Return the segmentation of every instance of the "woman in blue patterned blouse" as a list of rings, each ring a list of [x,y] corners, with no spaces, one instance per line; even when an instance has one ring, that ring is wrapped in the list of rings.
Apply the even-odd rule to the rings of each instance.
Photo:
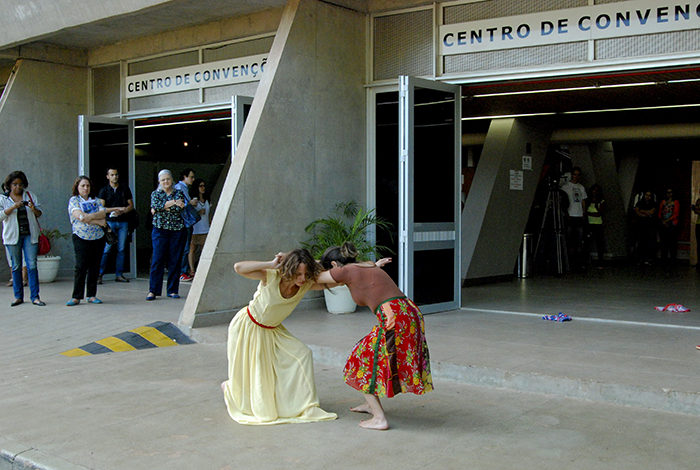
[[[159,172],[158,176],[159,186],[151,195],[151,207],[153,215],[152,243],[153,249],[149,285],[149,292],[146,300],[153,300],[162,293],[165,260],[168,262],[167,297],[179,299],[180,262],[182,258],[186,236],[185,228],[181,213],[185,205],[183,192],[174,188],[172,176],[170,170],[164,169]]]
[[[96,296],[98,279],[101,259],[105,244],[104,231],[106,212],[99,199],[94,198],[93,186],[89,177],[81,175],[74,182],[68,208],[72,230],[72,237],[75,255],[74,287],[71,301],[67,302],[66,306],[75,306],[84,298],[87,276],[87,291],[88,303],[97,304],[103,303]]]

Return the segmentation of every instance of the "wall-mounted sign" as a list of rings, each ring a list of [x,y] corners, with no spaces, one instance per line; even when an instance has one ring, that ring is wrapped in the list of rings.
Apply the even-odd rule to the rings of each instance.
[[[491,19],[465,23],[440,26],[440,54],[447,55],[546,45],[561,43],[661,33],[694,29],[700,29],[700,1],[691,2],[660,0],[633,0],[524,15]]]
[[[523,189],[524,175],[523,171],[517,170],[510,170],[510,179],[509,190],[518,190],[522,191]]]
[[[257,55],[173,69],[125,77],[125,98],[134,98],[204,88],[214,87],[255,81],[259,81],[265,70],[268,54]]]

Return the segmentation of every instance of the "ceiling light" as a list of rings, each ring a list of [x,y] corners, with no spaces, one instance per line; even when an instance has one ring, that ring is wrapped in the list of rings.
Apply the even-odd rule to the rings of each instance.
[[[547,112],[545,113],[528,113],[507,115],[485,116],[468,117],[464,117],[460,120],[465,121],[475,120],[490,119],[513,118],[527,117],[555,115],[559,113],[553,112]]]
[[[202,119],[198,120],[169,122],[153,124],[138,125],[134,127],[137,128],[144,128],[155,127],[175,125],[188,124],[193,123],[206,122],[206,120]]]

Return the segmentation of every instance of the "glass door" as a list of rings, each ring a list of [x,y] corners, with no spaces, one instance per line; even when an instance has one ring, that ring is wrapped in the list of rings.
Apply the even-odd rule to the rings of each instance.
[[[232,98],[232,156],[235,156],[236,150],[246,121],[252,105],[253,99],[252,97],[237,95]]]
[[[460,308],[461,279],[460,270],[460,236],[461,200],[460,196],[461,156],[461,91],[459,86],[405,76],[400,76],[399,84],[399,286],[406,295],[414,300],[424,313],[452,310]]]
[[[128,186],[135,195],[134,121],[125,119],[93,117],[80,115],[79,120],[79,174],[89,176],[93,183],[95,196],[108,182],[106,175],[109,168],[116,167],[119,171],[119,183]],[[136,277],[136,252],[131,243],[127,243],[124,272],[127,277]],[[109,280],[113,279],[116,248],[113,248],[108,262],[104,279]],[[133,205],[138,205],[135,196]]]

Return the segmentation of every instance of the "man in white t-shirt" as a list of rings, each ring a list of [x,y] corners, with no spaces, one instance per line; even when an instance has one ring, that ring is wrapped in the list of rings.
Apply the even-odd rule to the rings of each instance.
[[[571,270],[576,271],[583,270],[587,264],[584,256],[585,226],[585,202],[587,195],[584,186],[579,183],[582,172],[580,167],[573,167],[570,181],[561,186],[561,190],[567,194],[569,202],[567,213],[567,246],[569,254],[569,262]]]

